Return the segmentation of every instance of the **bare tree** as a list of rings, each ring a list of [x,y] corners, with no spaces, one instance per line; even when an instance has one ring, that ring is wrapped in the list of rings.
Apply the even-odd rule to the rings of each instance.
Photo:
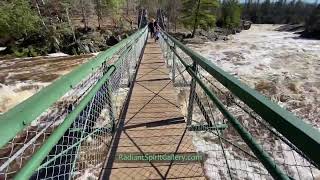
[[[102,5],[101,0],[95,0],[95,8],[98,20],[98,29],[101,29],[101,25],[103,13],[102,10]]]
[[[41,12],[39,5],[38,0],[35,0],[35,4],[37,9],[38,14],[40,18],[41,22],[45,28],[46,29],[48,29],[46,24],[45,23],[42,15]],[[44,3],[43,0],[42,2]]]

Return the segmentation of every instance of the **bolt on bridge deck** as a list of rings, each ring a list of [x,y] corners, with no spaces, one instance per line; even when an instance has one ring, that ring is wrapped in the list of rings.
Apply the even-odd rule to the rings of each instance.
[[[127,155],[134,154],[148,155],[153,154],[166,154],[168,155],[184,153],[194,153],[195,155],[196,150],[192,143],[192,137],[189,131],[186,130],[186,124],[180,110],[177,101],[177,94],[174,89],[173,83],[169,77],[169,73],[162,55],[159,45],[152,40],[148,40],[137,74],[128,107],[125,119],[120,125],[119,130],[115,136],[107,162],[107,165],[104,173],[106,178],[115,179],[163,179],[180,178],[205,179],[202,166],[200,161],[186,162],[177,161],[151,162],[125,162],[119,162],[120,157],[115,155],[125,154]]]

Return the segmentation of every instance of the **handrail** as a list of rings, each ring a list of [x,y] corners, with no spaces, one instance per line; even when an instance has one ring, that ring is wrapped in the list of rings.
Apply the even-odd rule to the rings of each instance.
[[[79,116],[85,109],[88,105],[93,100],[104,85],[108,86],[108,88],[112,86],[112,83],[105,84],[113,79],[111,79],[114,73],[118,73],[123,67],[124,63],[129,61],[129,59],[121,58],[106,67],[102,64],[101,64],[105,69],[103,73],[104,74],[93,86],[79,103],[66,117],[62,123],[51,133],[49,137],[41,146],[31,157],[15,175],[13,179],[29,179],[34,173],[38,169],[44,168],[56,159],[63,155],[67,152],[76,147],[88,137],[104,129],[111,134],[113,130],[114,122],[110,122],[109,126],[99,128],[90,133],[85,136],[80,138],[78,142],[74,143],[63,151],[56,155],[52,158],[44,163],[43,161],[57,144],[76,120]],[[120,56],[128,53],[134,50],[133,47],[137,39],[141,38],[146,31],[145,29],[138,32],[142,32],[142,34],[133,38],[122,46],[119,46]]]
[[[116,53],[127,45],[132,43],[141,36],[147,29],[146,27],[136,32],[132,35],[105,51],[97,55],[96,57],[55,81],[50,85],[44,88],[37,93],[0,116],[0,149],[4,146],[20,132],[25,128],[29,126],[31,122],[35,120],[38,117],[63,96],[70,90],[71,90],[80,82],[91,73],[98,69],[101,65],[109,60]]]
[[[184,66],[191,77],[199,84],[202,89],[215,104],[220,111],[225,117],[229,121],[239,134],[247,145],[248,145],[255,155],[260,159],[262,163],[270,173],[272,176],[278,179],[289,180],[289,178],[276,164],[271,158],[262,148],[257,142],[253,136],[242,126],[239,122],[226,108],[223,104],[218,98],[201,80],[197,75],[197,73],[193,70],[192,66],[190,66],[185,62],[182,59],[176,51],[172,48],[171,50],[172,50],[180,61]],[[167,40],[165,40],[168,44]]]
[[[320,132],[309,124],[306,123],[302,120],[292,114],[275,103],[269,100],[258,92],[252,89],[218,67],[208,60],[184,45],[166,32],[162,31],[163,34],[167,37],[178,47],[185,53],[196,63],[217,80],[259,115],[293,144],[304,153],[308,158],[312,160],[315,166],[320,167],[320,156],[318,155],[318,151],[320,148]]]
[[[33,155],[27,162],[19,172],[15,175],[14,179],[18,180],[21,179],[29,179],[37,168],[38,168],[41,163],[54,146],[58,143],[59,139],[60,139],[82,111],[92,99],[109,78],[116,69],[116,66],[111,66],[106,73],[97,83],[89,93],[85,96],[83,100],[82,99],[77,107],[67,116],[63,122],[50,136],[40,148]]]

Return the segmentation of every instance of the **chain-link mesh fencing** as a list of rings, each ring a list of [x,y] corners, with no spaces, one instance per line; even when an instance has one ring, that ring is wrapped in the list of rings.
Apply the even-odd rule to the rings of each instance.
[[[189,122],[189,130],[193,131],[193,143],[199,153],[204,153],[206,158],[203,163],[206,176],[210,179],[272,179],[272,176],[251,149],[231,123],[212,100],[206,91],[200,86],[198,82],[193,85],[193,77],[186,71],[186,65],[196,74],[199,79],[217,98],[231,115],[238,121],[245,131],[249,132],[256,143],[286,175],[293,179],[316,179],[320,177],[320,171],[311,160],[288,140],[243,102],[233,94],[204,69],[197,65],[194,65],[192,58],[175,45],[173,41],[164,34],[162,34],[161,41],[161,47],[166,59],[167,64],[171,71],[171,78],[174,82],[176,88],[180,90],[182,102],[185,108],[181,108]]]
[[[46,142],[53,132],[57,131],[62,125],[64,121],[70,114],[96,85],[104,77],[111,67],[115,67],[114,71],[98,90],[93,97],[80,112],[72,123],[51,149],[30,179],[77,179],[85,177],[91,177],[95,178],[99,177],[109,147],[113,132],[126,97],[132,77],[135,72],[135,68],[144,45],[148,31],[144,30],[142,34],[117,50],[104,64],[73,88],[51,107],[34,121],[30,126],[25,129],[3,147],[0,150],[0,179],[12,179],[17,173]]]

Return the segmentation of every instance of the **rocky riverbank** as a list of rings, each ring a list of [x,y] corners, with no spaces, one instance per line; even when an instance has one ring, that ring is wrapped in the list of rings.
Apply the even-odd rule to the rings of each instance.
[[[246,21],[242,20],[241,25],[237,28],[232,29],[228,29],[220,27],[216,27],[212,30],[207,31],[202,29],[198,29],[196,32],[195,37],[192,38],[192,33],[190,32],[181,32],[171,33],[171,35],[175,37],[177,39],[186,44],[202,44],[202,43],[210,41],[227,40],[229,39],[229,35],[239,33],[243,30],[247,30],[250,29],[252,23],[250,21]]]
[[[312,39],[320,39],[320,21],[318,24],[316,23],[315,22],[313,26],[309,26],[304,24],[287,24],[283,25],[276,29],[277,31],[286,32],[293,32],[299,34],[301,38]]]
[[[55,30],[55,34],[51,34],[47,32],[42,33],[33,35],[28,37],[13,41],[5,39],[0,39],[0,47],[5,47],[0,51],[0,55],[5,56],[3,55],[14,57],[29,57],[44,56],[51,53],[55,53],[60,52],[71,55],[75,55],[93,53],[103,51],[114,45],[123,39],[127,37],[132,34],[136,30],[116,30],[112,31],[103,29],[97,30],[89,28],[86,31],[82,28],[77,28],[73,33],[68,31],[60,30],[61,31]]]

